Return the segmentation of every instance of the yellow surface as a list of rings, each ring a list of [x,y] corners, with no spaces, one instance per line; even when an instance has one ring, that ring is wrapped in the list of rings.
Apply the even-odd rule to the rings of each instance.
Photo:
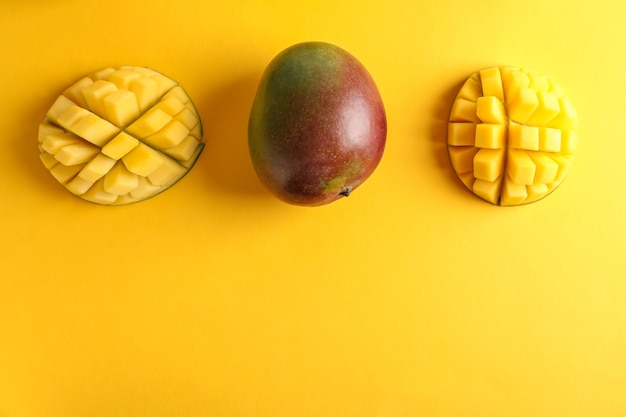
[[[287,417],[559,417],[626,416],[626,190],[624,113],[626,34],[623,23],[626,7],[621,0],[595,1],[350,1],[197,1],[3,0],[0,6],[1,99],[0,210],[0,417],[136,416]],[[305,39],[333,42],[355,54],[373,75],[385,101],[389,124],[388,146],[380,166],[371,178],[348,198],[321,208],[290,207],[269,195],[256,179],[246,149],[247,116],[259,78],[267,63],[283,48]],[[42,164],[37,151],[37,127],[60,92],[85,74],[112,65],[146,65],[180,81],[197,105],[204,125],[206,149],[189,175],[168,191],[141,204],[104,208],[81,200],[61,187]],[[448,110],[462,82],[473,72],[496,65],[520,66],[544,73],[558,81],[571,97],[580,118],[577,157],[564,183],[546,199],[524,207],[497,208],[473,196],[453,174],[444,146]]]

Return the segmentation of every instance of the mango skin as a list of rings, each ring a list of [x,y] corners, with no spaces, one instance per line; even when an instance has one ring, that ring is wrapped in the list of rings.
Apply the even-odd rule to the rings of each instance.
[[[332,44],[320,42],[304,42],[290,47],[278,54],[269,64],[261,78],[249,118],[248,134],[250,155],[257,175],[266,188],[283,201],[294,205],[317,206],[327,204],[348,195],[371,175],[381,160],[386,142],[387,122],[383,102],[373,79],[361,63],[348,52]]]

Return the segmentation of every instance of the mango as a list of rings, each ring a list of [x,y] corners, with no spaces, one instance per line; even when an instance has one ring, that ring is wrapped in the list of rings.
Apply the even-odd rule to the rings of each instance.
[[[104,68],[82,78],[66,89],[54,102],[40,126],[38,134],[40,157],[44,165],[67,190],[90,202],[106,205],[120,205],[142,201],[166,190],[178,181],[193,167],[203,148],[201,120],[190,98],[177,82],[150,68],[129,66]]]
[[[521,68],[504,66],[484,69],[473,74],[467,79],[459,91],[451,107],[447,135],[447,147],[451,166],[461,182],[477,196],[493,204],[503,206],[514,206],[536,202],[553,192],[563,181],[572,164],[578,140],[577,130],[578,118],[577,113],[570,99],[561,87],[547,76]]]
[[[347,51],[335,45],[322,42],[303,42],[289,47],[281,52],[269,63],[262,76],[251,108],[248,127],[249,152],[255,171],[263,185],[272,193],[286,203],[303,206],[320,206],[348,196],[374,172],[382,158],[386,142],[387,122],[383,101],[372,77],[361,63]]]

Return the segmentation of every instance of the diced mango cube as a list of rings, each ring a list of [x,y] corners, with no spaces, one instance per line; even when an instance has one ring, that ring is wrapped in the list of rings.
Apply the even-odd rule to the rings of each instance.
[[[528,196],[526,200],[527,203],[533,202],[538,200],[546,196],[551,190],[547,184],[538,183],[526,186]]]
[[[83,89],[83,95],[88,104],[89,109],[91,110],[99,116],[105,118],[107,115],[105,109],[104,98],[117,91],[118,89],[114,83],[103,80],[98,80]]]
[[[116,70],[108,76],[109,81],[113,83],[120,89],[130,90],[131,86],[134,82],[143,76],[139,73],[129,68],[124,68]]]
[[[46,116],[55,123],[60,124],[58,120],[59,116],[65,112],[69,108],[76,105],[76,103],[61,94],[55,101],[51,107],[48,111]]]
[[[115,165],[104,177],[103,187],[105,192],[117,195],[125,195],[138,186],[138,176],[127,169],[124,164],[118,161]]]
[[[88,163],[85,166],[78,175],[79,176],[84,179],[91,182],[95,182],[104,176],[108,172],[112,169],[116,162],[116,160],[110,158],[103,154],[99,154],[95,157]]]
[[[578,120],[577,113],[571,102],[567,97],[561,97],[558,99],[560,108],[560,113],[549,122],[548,126],[556,128],[567,129],[575,129],[578,125]]]
[[[509,149],[506,168],[506,172],[512,181],[517,184],[528,185],[533,184],[536,170],[535,164],[527,152],[523,150]]]
[[[151,77],[157,81],[159,89],[159,96],[163,96],[169,91],[177,86],[177,83],[173,80],[167,77],[166,76],[155,71],[151,76]]]
[[[173,95],[171,96],[165,97],[154,106],[154,107],[162,110],[169,115],[173,117],[185,109],[185,105],[177,96]]]
[[[503,86],[505,95],[505,99],[507,102],[511,102],[521,89],[529,87],[530,83],[530,80],[526,72],[521,70],[517,68],[511,68],[509,67],[502,70],[503,78]]]
[[[136,72],[140,74],[144,77],[150,77],[156,73],[158,72],[148,67],[136,66],[123,66],[119,68],[122,69],[131,69]]]
[[[469,172],[456,175],[466,187],[471,190],[473,189],[473,185],[475,181],[475,178],[472,171]]]
[[[560,107],[558,99],[555,95],[547,91],[541,91],[537,93],[538,107],[529,119],[527,123],[538,126],[544,126],[560,113]]]
[[[167,125],[172,119],[172,117],[162,110],[153,107],[127,128],[127,132],[139,138],[143,139],[150,135],[155,133]]]
[[[118,196],[116,200],[114,205],[124,205],[132,203],[137,201],[130,193],[126,193],[128,194]]]
[[[448,124],[448,144],[452,146],[473,146],[475,142],[476,130],[476,124],[474,123],[452,122]]]
[[[479,123],[480,121],[476,113],[477,106],[476,102],[471,101],[461,98],[457,98],[453,104],[450,116],[450,121],[455,122],[470,122]]]
[[[190,130],[190,135],[195,137],[195,138],[199,140],[202,138],[203,134],[202,127],[201,123],[198,123],[194,128]]]
[[[140,109],[135,94],[127,90],[119,90],[104,98],[104,109],[107,117],[112,123],[121,128],[124,127],[139,117],[140,113]]]
[[[503,149],[484,149],[480,149],[476,154],[473,161],[474,178],[485,180],[491,182],[495,181],[502,173],[504,168],[505,150]]]
[[[559,152],[561,148],[561,132],[559,129],[540,127],[539,130],[539,150],[543,151],[552,152]]]
[[[573,155],[555,154],[548,154],[550,158],[556,162],[559,167],[554,182],[561,182],[565,177],[569,170],[573,160]]]
[[[537,94],[532,88],[521,88],[518,92],[509,102],[508,108],[510,119],[515,122],[525,124],[538,107],[539,105]]]
[[[139,145],[139,141],[125,132],[121,132],[106,144],[102,149],[102,153],[107,156],[113,159],[117,160],[121,158],[133,149]]]
[[[480,148],[499,149],[506,147],[506,140],[507,132],[506,125],[498,124],[486,124],[485,123],[476,125],[475,132],[475,146]]]
[[[65,146],[58,151],[55,155],[56,159],[63,164],[68,166],[70,165],[85,164],[91,160],[100,152],[99,148],[87,142],[81,141],[81,142]]]
[[[563,97],[564,93],[564,91],[562,87],[555,81],[551,79],[549,80],[550,86],[549,91],[554,94],[557,98]]]
[[[503,102],[494,96],[486,96],[484,97],[479,97],[476,102],[477,106],[476,112],[478,117],[483,123],[498,124],[505,123],[506,119],[506,111]]]
[[[86,180],[78,175],[64,185],[72,193],[77,195],[81,195],[88,191],[91,186],[93,186],[93,182]]]
[[[185,108],[189,110],[193,115],[195,117],[198,119],[199,119],[199,115],[196,108],[195,107],[192,102],[188,101],[185,105]]]
[[[193,155],[198,147],[200,146],[200,142],[192,136],[188,136],[187,138],[183,140],[180,144],[174,147],[166,149],[164,152],[176,159],[180,161],[186,161],[190,159]]]
[[[530,85],[528,86],[538,92],[544,92],[549,90],[550,86],[547,76],[533,72],[528,72],[528,76],[530,80]]]
[[[84,165],[75,165],[67,166],[61,163],[59,163],[49,170],[54,177],[59,183],[64,184],[72,179],[83,169]]]
[[[131,86],[131,90],[135,95],[137,99],[138,105],[141,111],[143,111],[158,100],[159,96],[159,88],[158,83],[155,79],[148,77],[144,77],[138,79],[133,82]]]
[[[533,152],[529,154],[534,163],[535,163],[536,169],[534,180],[534,183],[540,183],[547,184],[555,181],[556,176],[558,171],[558,164],[546,154],[541,152]]]
[[[509,141],[508,146],[511,148],[537,151],[539,148],[539,127],[522,125],[514,123],[510,123],[509,128]]]
[[[85,109],[74,104],[67,107],[56,119],[56,121],[59,125],[67,130],[72,131],[72,127],[81,120],[86,117],[93,114],[89,110]]]
[[[130,191],[130,194],[133,198],[138,200],[147,198],[154,195],[159,192],[163,189],[163,187],[154,185],[145,177],[139,176],[138,180],[138,184],[136,188]]]
[[[482,88],[478,74],[474,74],[468,78],[460,90],[457,97],[476,102],[477,98],[482,96]]]
[[[449,147],[448,150],[451,163],[456,173],[462,173],[471,172],[473,169],[473,158],[480,149],[473,146],[459,146],[457,147]]]
[[[49,170],[51,169],[59,163],[57,160],[53,155],[43,151],[44,152],[40,153],[40,158],[46,168]]]
[[[83,90],[89,85],[93,84],[93,80],[88,77],[84,77],[71,86],[63,92],[63,95],[82,107],[87,107],[88,105],[86,100],[83,94]]]
[[[173,120],[160,130],[153,134],[144,138],[146,142],[158,148],[168,148],[178,146],[189,134],[189,129],[186,128],[184,124],[176,120]]]
[[[494,204],[498,204],[501,188],[501,178],[499,178],[494,181],[489,181],[481,179],[475,179],[472,190],[476,195]]]
[[[102,147],[119,132],[119,129],[111,123],[103,119],[92,113],[86,115],[69,128],[72,132],[95,145]]]
[[[163,100],[167,100],[171,97],[176,97],[181,103],[186,104],[190,102],[189,97],[185,91],[181,86],[176,86],[171,89],[163,96]]]
[[[196,162],[200,155],[204,147],[204,143],[199,143],[199,144],[195,149],[192,155],[186,160],[182,160],[178,161],[182,166],[188,169],[191,169]]]
[[[479,72],[482,86],[483,96],[494,96],[503,103],[504,101],[504,94],[500,69],[497,67],[490,68],[484,69]]]
[[[90,75],[90,78],[94,80],[94,81],[102,79],[108,79],[112,73],[116,71],[115,68],[111,67],[107,67],[99,70],[95,72]]]
[[[104,186],[104,179],[100,179],[92,185],[90,189],[80,196],[81,198],[99,204],[107,205],[115,203],[118,198],[118,195],[105,191]]]
[[[38,140],[41,144],[47,136],[52,135],[56,135],[60,134],[62,135],[66,133],[64,130],[56,126],[52,125],[48,123],[42,123],[39,125],[38,136]]]
[[[569,154],[575,153],[578,141],[578,135],[576,131],[571,129],[561,130],[561,152]]]
[[[122,158],[123,163],[130,172],[146,177],[153,173],[157,169],[164,164],[166,158],[158,152],[145,144],[141,143]]]
[[[518,184],[513,181],[506,175],[502,188],[500,204],[504,206],[512,206],[521,204],[527,199],[528,195],[527,190],[525,185]]]
[[[52,134],[45,137],[41,143],[41,148],[48,153],[55,154],[59,151],[64,147],[73,144],[80,143],[80,139],[75,136],[71,134],[65,133],[60,134]]]
[[[187,108],[185,108],[179,113],[175,116],[175,120],[177,120],[184,124],[189,130],[191,130],[200,125],[198,121],[199,121],[199,116]],[[196,137],[196,139],[200,139],[201,135]]]
[[[164,162],[161,166],[148,176],[148,178],[152,184],[159,186],[167,186],[173,183],[182,177],[187,171],[186,167],[179,164],[173,160],[169,158],[164,158]]]

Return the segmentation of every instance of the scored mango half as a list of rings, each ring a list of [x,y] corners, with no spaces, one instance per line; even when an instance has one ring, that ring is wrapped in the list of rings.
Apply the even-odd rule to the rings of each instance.
[[[119,205],[143,201],[169,188],[183,177],[194,165],[203,149],[201,120],[192,100],[178,83],[153,69],[134,66],[120,66],[102,69],[79,80],[63,92],[48,111],[44,120],[40,125],[38,135],[40,158],[52,175],[72,193],[90,202],[106,205]]]
[[[577,129],[578,123],[577,113],[569,98],[558,84],[546,76],[535,72],[513,67],[491,67],[472,74],[465,82],[457,94],[450,112],[447,135],[447,148],[453,170],[464,185],[477,196],[495,205],[514,206],[534,202],[546,196],[562,183],[572,164],[578,141]]]

